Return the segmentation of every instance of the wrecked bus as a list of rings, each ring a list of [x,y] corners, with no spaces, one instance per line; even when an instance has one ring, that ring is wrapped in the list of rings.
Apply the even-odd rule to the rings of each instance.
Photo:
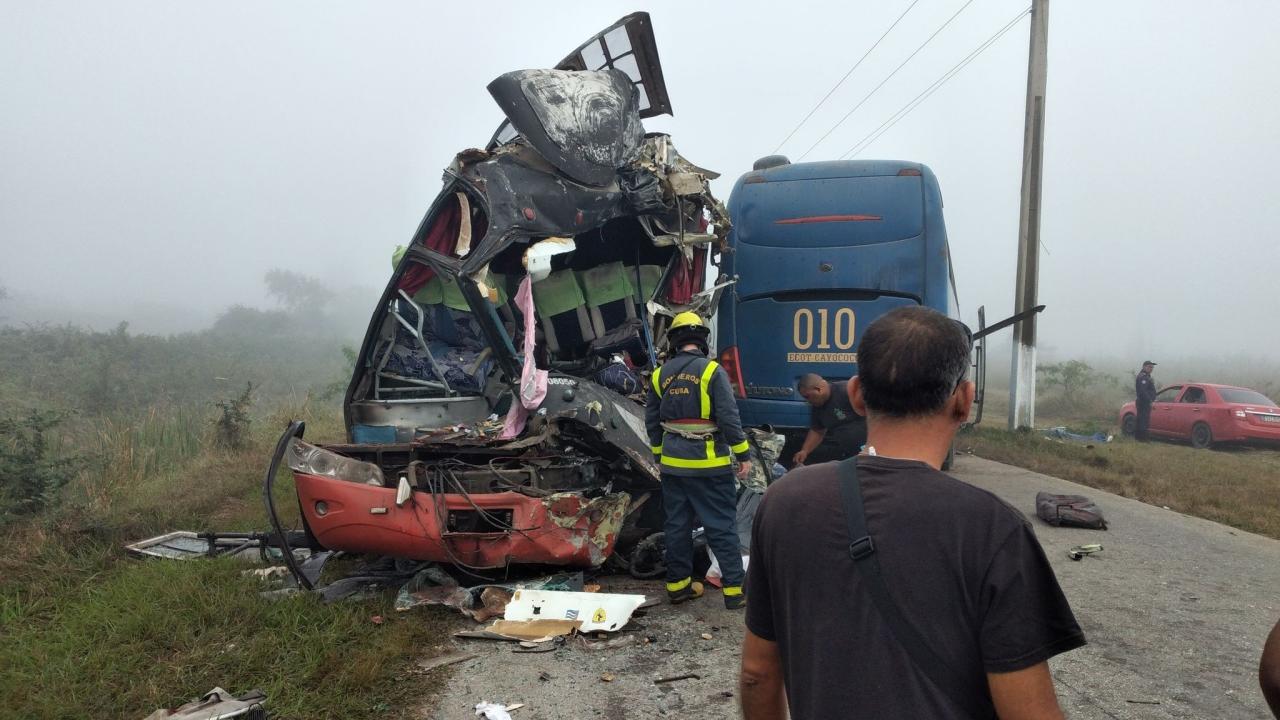
[[[266,500],[276,533],[286,538],[272,494],[275,466],[292,469],[306,541],[311,547],[450,563],[463,568],[492,569],[521,563],[591,567],[662,527],[659,479],[643,423],[644,372],[654,364],[669,319],[685,309],[709,314],[717,297],[706,281],[708,253],[727,233],[727,214],[707,185],[717,175],[685,161],[666,134],[645,133],[641,119],[671,111],[648,15],[636,12],[607,28],[550,69],[503,73],[487,87],[506,117],[485,148],[460,151],[444,174],[444,185],[407,245],[395,255],[394,271],[372,315],[344,400],[345,444],[316,445],[304,440],[302,423],[293,423],[282,437],[267,478]]]

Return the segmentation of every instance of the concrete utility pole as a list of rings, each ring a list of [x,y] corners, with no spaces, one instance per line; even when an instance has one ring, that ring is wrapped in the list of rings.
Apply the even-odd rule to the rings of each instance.
[[[1024,148],[1019,225],[1018,257],[1014,313],[1020,313],[1037,305],[1044,117],[1047,80],[1047,40],[1049,0],[1033,0],[1030,25],[1029,60],[1024,137]],[[1032,314],[1014,326],[1010,385],[1009,430],[1034,427],[1034,417],[1036,382],[1036,332],[1037,314]]]

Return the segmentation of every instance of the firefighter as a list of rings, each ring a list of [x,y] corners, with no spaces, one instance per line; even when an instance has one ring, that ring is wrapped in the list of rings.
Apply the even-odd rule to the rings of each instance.
[[[742,588],[744,573],[736,527],[736,492],[732,461],[739,460],[738,477],[744,477],[750,472],[750,448],[740,423],[738,408],[726,372],[707,356],[709,328],[695,312],[682,312],[674,318],[668,332],[669,347],[676,353],[653,372],[646,402],[646,424],[652,450],[660,466],[665,514],[665,557],[668,598],[673,605],[701,596],[702,584],[692,582],[693,556],[692,530],[695,516],[701,520],[709,545],[721,566],[725,607],[739,609],[747,603]]]

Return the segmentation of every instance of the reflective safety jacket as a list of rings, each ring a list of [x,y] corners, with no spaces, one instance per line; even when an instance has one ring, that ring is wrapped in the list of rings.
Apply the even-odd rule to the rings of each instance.
[[[646,426],[651,445],[663,473],[682,476],[711,476],[731,472],[732,455],[746,460],[750,447],[741,426],[738,408],[726,373],[713,361],[698,353],[682,351],[652,373],[646,400]]]

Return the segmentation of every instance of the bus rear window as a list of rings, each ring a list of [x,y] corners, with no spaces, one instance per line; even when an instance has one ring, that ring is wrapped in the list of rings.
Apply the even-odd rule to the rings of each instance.
[[[923,199],[921,178],[917,176],[880,176],[768,182],[742,185],[740,202],[735,209],[735,234],[738,244],[779,247],[835,247],[876,244],[917,237],[923,233]]]

